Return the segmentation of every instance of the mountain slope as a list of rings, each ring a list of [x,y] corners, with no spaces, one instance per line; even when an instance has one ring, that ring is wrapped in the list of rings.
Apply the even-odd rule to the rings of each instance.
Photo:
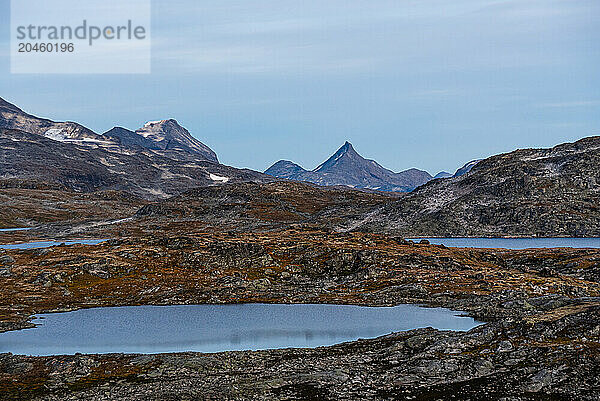
[[[188,130],[183,127],[174,119],[170,119],[147,123],[135,132],[121,127],[116,127],[104,133],[103,136],[118,143],[123,146],[151,150],[155,153],[179,160],[187,160],[197,158],[218,163],[218,159],[216,153],[207,146],[193,137]]]
[[[46,119],[36,117],[26,113],[14,105],[0,98],[0,129],[13,129],[20,130],[47,137],[57,141],[99,145],[101,144],[109,146],[114,144],[102,136],[79,124],[72,122],[56,122]]]
[[[432,179],[431,175],[427,172],[415,169],[410,169],[399,173],[395,173],[383,167],[373,160],[366,159],[359,155],[348,141],[323,163],[311,172],[289,161],[279,161],[264,172],[279,178],[310,182],[320,185],[329,186],[342,185],[351,187],[387,191],[408,192]]]
[[[280,178],[293,180],[301,175],[309,173],[309,172],[300,166],[290,161],[284,160],[280,160],[274,164],[268,169],[265,172],[265,174]]]
[[[362,216],[359,221],[350,224],[345,228],[372,231],[391,231],[410,236],[500,236],[504,235],[543,236],[600,236],[600,137],[588,137],[573,143],[563,144],[550,149],[527,149],[499,155],[480,161],[470,173],[452,178],[431,181],[405,197],[377,208]]]
[[[67,142],[60,142],[38,135],[16,130],[0,129],[0,179],[14,179],[35,180],[50,183],[55,183],[79,192],[88,192],[100,190],[124,190],[147,199],[162,198],[178,194],[188,189],[201,186],[220,185],[226,182],[243,182],[248,181],[261,182],[272,181],[271,177],[254,171],[239,169],[204,160],[183,163],[179,161],[152,153],[139,152],[132,154],[113,152],[100,147],[94,148]]]
[[[443,178],[448,178],[453,176],[453,175],[447,172],[443,171],[441,171],[432,178],[436,178],[434,179]]]
[[[172,119],[147,123],[135,132],[121,127],[116,127],[102,135],[97,134],[91,130],[77,123],[71,122],[55,122],[47,119],[43,119],[26,113],[16,106],[0,98],[0,128],[18,130],[46,137],[56,141],[88,146],[94,148],[101,147],[106,150],[121,153],[133,153],[143,151],[149,151],[164,156],[183,161],[205,160],[218,163],[217,155],[207,146],[193,137],[187,130]]]
[[[467,163],[456,171],[454,175],[454,177],[459,177],[471,171],[481,160],[482,159],[477,159],[471,161]]]

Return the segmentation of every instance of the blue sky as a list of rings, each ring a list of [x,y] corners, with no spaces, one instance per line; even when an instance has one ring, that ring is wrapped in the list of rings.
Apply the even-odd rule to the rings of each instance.
[[[57,120],[75,120],[100,133],[116,125],[135,129],[148,120],[175,118],[195,136],[215,150],[224,164],[263,170],[278,159],[292,160],[313,169],[348,139],[361,154],[397,171],[417,166],[434,174],[441,170],[452,171],[469,160],[524,147],[544,147],[600,133],[600,2],[596,0],[283,0],[186,0],[154,1],[152,7],[152,75],[11,75],[8,61],[9,0],[0,0],[0,96],[32,113]]]

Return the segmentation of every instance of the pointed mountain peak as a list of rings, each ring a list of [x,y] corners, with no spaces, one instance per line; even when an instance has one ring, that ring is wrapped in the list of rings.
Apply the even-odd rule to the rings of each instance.
[[[353,147],[353,146],[350,142],[346,141],[345,141],[344,145],[337,151],[349,152],[351,151],[356,152]]]
[[[360,162],[365,161],[366,163],[366,159],[365,159],[357,153],[350,142],[346,141],[332,156],[312,171],[317,172],[321,172],[329,169],[337,165],[341,160],[346,159],[355,159]]]
[[[410,191],[432,179],[431,175],[427,172],[415,169],[411,169],[396,173],[383,167],[375,161],[364,158],[356,152],[351,143],[346,141],[331,157],[312,171],[308,171],[293,162],[282,160],[270,167],[265,173],[276,177],[301,181],[306,181],[321,185],[341,185],[356,188],[364,188],[385,191],[398,191],[405,192]]]

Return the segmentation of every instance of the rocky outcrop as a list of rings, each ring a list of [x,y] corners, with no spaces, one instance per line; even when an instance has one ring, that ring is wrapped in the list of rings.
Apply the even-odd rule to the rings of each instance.
[[[311,172],[306,170],[297,164],[290,161],[284,160],[280,160],[274,164],[265,171],[265,174],[280,178],[294,180],[298,180],[302,176]],[[304,179],[305,182],[309,180]]]
[[[192,189],[174,197],[146,205],[137,212],[137,216],[157,221],[171,221],[175,219],[181,219],[185,221],[200,221],[210,225],[217,230],[232,230],[236,231],[263,230],[296,226],[309,226],[332,231],[341,221],[352,220],[376,206],[395,199],[392,195],[381,193],[368,193],[339,187],[335,188],[321,187],[316,185],[289,181],[278,181],[269,183],[256,183],[250,182]]]
[[[506,235],[529,236],[600,236],[600,169],[600,137],[590,137],[571,143],[560,145],[550,149],[525,149],[491,157],[477,163],[470,172],[458,177],[432,181],[397,201],[379,207],[367,213],[360,219],[345,225],[346,229],[395,232],[410,236],[501,236]]]

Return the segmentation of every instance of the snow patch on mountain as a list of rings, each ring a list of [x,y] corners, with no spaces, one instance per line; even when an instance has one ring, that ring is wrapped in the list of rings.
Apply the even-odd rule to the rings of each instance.
[[[229,181],[229,178],[210,173],[209,176],[210,179],[214,181],[222,182],[224,183]]]
[[[44,136],[50,139],[63,142],[67,140],[68,138],[63,134],[62,133],[63,129],[48,129],[44,134]]]

